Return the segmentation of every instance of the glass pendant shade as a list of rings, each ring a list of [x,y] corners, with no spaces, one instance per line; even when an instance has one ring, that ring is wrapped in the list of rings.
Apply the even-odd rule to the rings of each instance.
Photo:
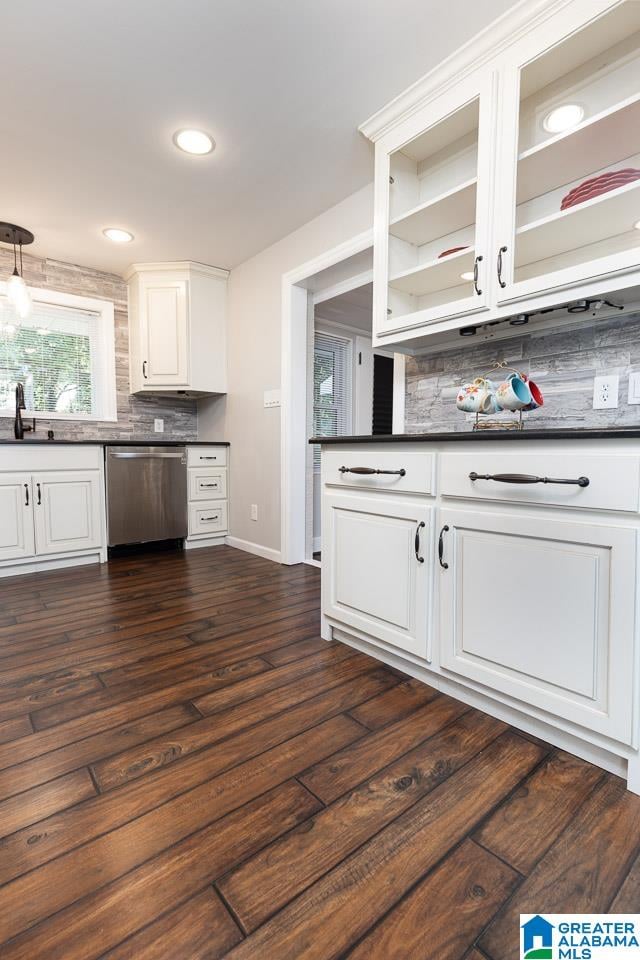
[[[30,316],[32,309],[32,300],[25,281],[15,269],[13,273],[8,279],[6,291],[8,300],[13,306],[19,319],[21,320],[26,319]]]

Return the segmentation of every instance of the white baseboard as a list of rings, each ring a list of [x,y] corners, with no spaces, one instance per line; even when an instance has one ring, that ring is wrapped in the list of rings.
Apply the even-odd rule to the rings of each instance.
[[[227,545],[246,552],[259,556],[277,563],[281,563],[281,551],[266,547],[256,543],[228,535],[225,539]]]
[[[226,544],[226,536],[222,534],[221,536],[215,537],[189,538],[184,541],[184,548],[187,550],[208,547],[221,546]]]
[[[0,568],[0,578],[31,574],[37,572],[44,572],[53,570],[104,562],[102,551],[96,551],[90,554],[67,557],[12,563]]]

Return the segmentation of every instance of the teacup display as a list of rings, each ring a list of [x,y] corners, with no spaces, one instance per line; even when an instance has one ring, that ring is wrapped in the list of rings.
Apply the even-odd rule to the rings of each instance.
[[[456,402],[458,409],[464,412],[487,414],[496,412],[500,409],[495,392],[495,384],[491,381],[484,378],[477,378],[471,383],[464,384],[458,392]]]
[[[533,400],[532,393],[529,386],[519,374],[513,373],[504,381],[498,387],[496,393],[497,401],[501,408],[513,411],[517,411],[525,409]]]

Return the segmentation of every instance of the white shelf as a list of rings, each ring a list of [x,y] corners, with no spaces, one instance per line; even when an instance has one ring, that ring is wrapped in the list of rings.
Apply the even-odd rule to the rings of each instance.
[[[389,279],[389,284],[393,289],[416,296],[420,296],[471,282],[462,280],[460,274],[473,270],[475,255],[474,249],[471,247],[446,257],[426,262],[394,276]]]
[[[624,165],[623,160],[640,152],[640,95],[624,101],[586,120],[571,130],[551,138],[521,153],[519,157],[517,180],[517,202],[522,203],[618,163]]]
[[[625,233],[637,234],[640,243],[640,231],[634,231],[633,224],[640,219],[640,179],[568,209],[521,226],[516,232],[516,266],[544,259]]]
[[[392,220],[388,230],[393,236],[410,243],[420,245],[473,224],[476,216],[476,198],[477,178],[473,178],[436,197],[424,202]]]

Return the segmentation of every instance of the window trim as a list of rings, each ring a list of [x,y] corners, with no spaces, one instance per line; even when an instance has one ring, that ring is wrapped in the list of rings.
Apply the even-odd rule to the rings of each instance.
[[[99,343],[100,375],[95,386],[95,394],[97,413],[90,414],[47,412],[26,410],[23,415],[27,418],[35,417],[44,420],[56,420],[90,422],[117,422],[117,406],[114,303],[111,301],[83,296],[55,290],[31,287],[29,289],[33,302],[73,308],[98,314],[98,323],[97,342]],[[12,408],[0,408],[0,417],[13,417],[16,411]],[[0,281],[0,295],[6,296],[6,281]]]

